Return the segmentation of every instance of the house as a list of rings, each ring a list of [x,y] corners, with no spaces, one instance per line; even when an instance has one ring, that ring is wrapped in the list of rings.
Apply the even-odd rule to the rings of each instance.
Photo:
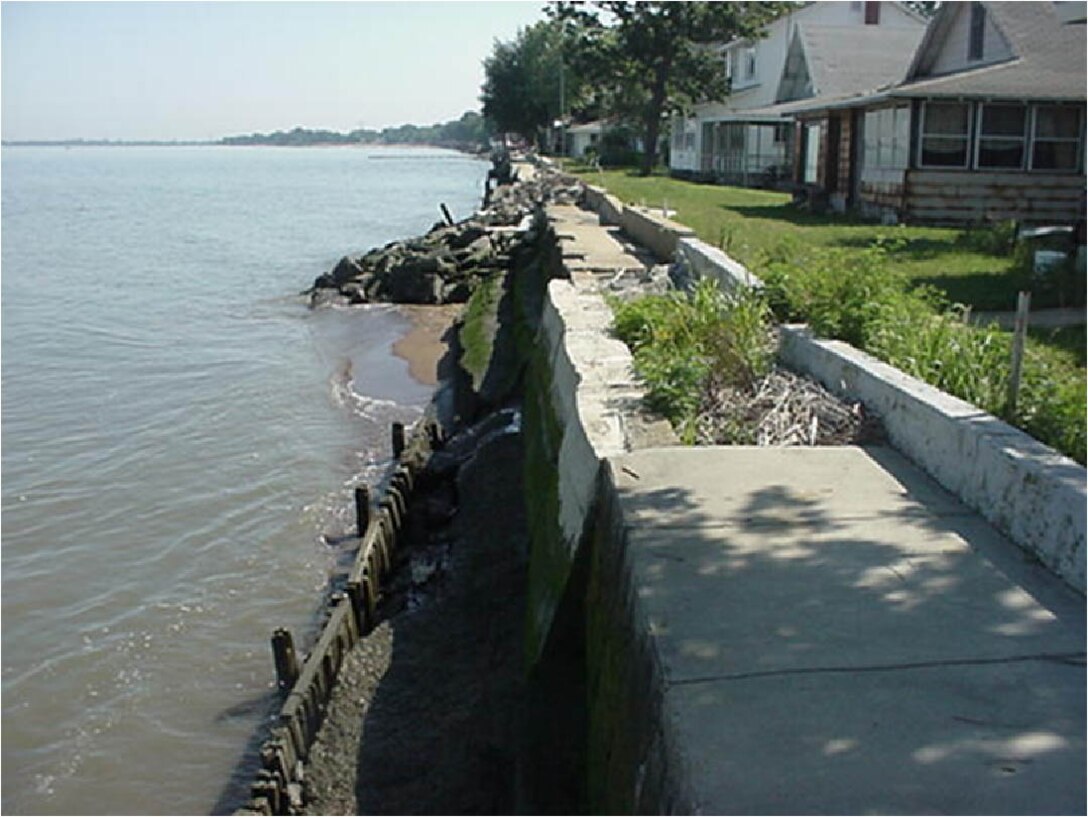
[[[925,27],[924,19],[903,4],[894,2],[817,2],[805,4],[767,25],[764,37],[756,41],[734,41],[721,47],[723,68],[732,90],[726,101],[697,104],[692,117],[674,119],[669,167],[673,175],[744,184],[791,176],[795,150],[793,119],[774,107],[778,103],[816,95],[834,95],[874,88],[873,76],[898,80]],[[874,57],[862,63],[851,59],[858,53]]]
[[[591,147],[598,147],[603,135],[605,127],[604,123],[599,121],[570,125],[566,130],[566,152],[570,157],[581,158],[585,155],[587,149]]]
[[[902,82],[869,93],[801,104],[792,111],[802,123],[803,141],[813,140],[816,149],[801,148],[797,180],[811,183],[830,203],[886,219],[952,224],[1011,219],[1026,222],[1073,222],[1085,217],[1085,163],[1086,35],[1084,3],[1018,2],[944,3],[928,27]]]

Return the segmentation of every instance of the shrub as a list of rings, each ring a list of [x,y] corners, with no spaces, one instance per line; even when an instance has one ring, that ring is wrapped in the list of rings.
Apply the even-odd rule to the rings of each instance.
[[[766,284],[768,300],[781,321],[806,321],[821,335],[840,339],[864,349],[885,305],[901,299],[905,294],[905,285],[902,278],[891,271],[887,263],[888,243],[878,242],[860,252],[837,248],[812,248],[802,253],[794,249],[766,258],[758,274]]]
[[[675,292],[663,295],[650,295],[626,302],[613,302],[615,335],[631,348],[636,371],[647,387],[647,404],[670,420],[684,441],[694,441],[696,416],[702,395],[710,382],[747,386],[768,371],[773,361],[774,348],[770,330],[770,310],[760,296],[747,290],[734,294],[723,293],[715,281],[701,280],[690,294]]]

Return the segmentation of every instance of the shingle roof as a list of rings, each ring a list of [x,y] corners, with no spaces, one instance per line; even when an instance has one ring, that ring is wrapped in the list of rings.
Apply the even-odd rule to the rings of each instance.
[[[988,12],[1009,43],[1015,56],[1010,61],[935,77],[919,77],[894,89],[894,96],[919,97],[948,96],[981,96],[995,98],[1086,99],[1086,30],[1084,24],[1061,24],[1050,2],[996,2],[985,4]],[[934,39],[932,34],[927,36],[923,49]]]
[[[802,40],[815,95],[819,97],[834,97],[880,87],[903,80],[914,52],[922,38],[924,28],[896,28],[876,26],[855,27],[800,25],[797,34]]]

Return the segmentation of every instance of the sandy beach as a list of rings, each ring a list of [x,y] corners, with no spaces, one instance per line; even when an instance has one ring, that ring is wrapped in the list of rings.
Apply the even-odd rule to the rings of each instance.
[[[463,308],[461,304],[438,306],[399,305],[397,310],[411,321],[412,327],[407,334],[392,345],[394,354],[408,362],[410,373],[417,381],[426,385],[438,385],[437,371],[438,363],[447,350],[447,344],[443,337]]]

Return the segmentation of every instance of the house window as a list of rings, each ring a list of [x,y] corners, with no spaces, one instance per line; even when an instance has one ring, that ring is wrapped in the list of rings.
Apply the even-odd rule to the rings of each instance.
[[[731,82],[733,78],[733,53],[732,52],[725,54],[724,64],[726,81]]]
[[[744,67],[744,79],[749,80],[755,79],[756,74],[756,50],[753,46],[745,49],[743,53]]]
[[[965,103],[941,102],[928,102],[923,103],[920,145],[920,167],[952,167],[963,168],[968,166],[969,120],[969,105]]]
[[[1040,105],[1034,109],[1031,157],[1031,170],[1055,170],[1076,171],[1082,154],[1081,141],[1081,114],[1078,108],[1053,105]]]
[[[864,2],[864,23],[867,25],[875,25],[879,24],[880,16],[880,2]]]
[[[1023,105],[985,104],[979,106],[978,139],[977,145],[976,168],[989,168],[1022,169],[1024,165],[1027,116],[1027,108]]]
[[[979,2],[973,2],[971,6],[968,51],[968,61],[977,61],[983,59],[986,9]]]

